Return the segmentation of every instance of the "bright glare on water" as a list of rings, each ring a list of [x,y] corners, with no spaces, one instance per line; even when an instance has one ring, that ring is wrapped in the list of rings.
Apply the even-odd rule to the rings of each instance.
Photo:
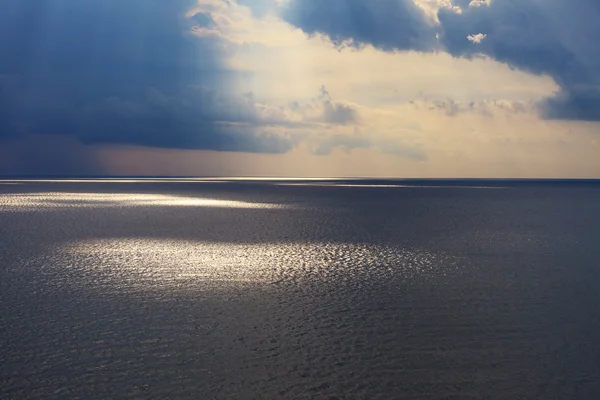
[[[81,192],[75,193],[53,192],[18,194],[0,199],[0,210],[26,210],[37,211],[68,207],[103,207],[121,206],[125,207],[148,206],[178,206],[201,207],[240,208],[251,208],[280,207],[282,205],[253,203],[241,201],[231,201],[207,198],[188,197],[162,194],[135,193],[131,194],[111,193],[89,193]]]
[[[418,275],[430,278],[440,277],[457,271],[456,258],[394,247],[358,244],[315,243],[257,244],[216,243],[169,240],[120,239],[116,240],[86,241],[65,245],[57,251],[56,257],[69,261],[70,268],[78,268],[82,275],[100,275],[111,279],[113,285],[120,286],[129,285],[147,287],[151,289],[185,285],[191,287],[201,288],[206,285],[213,287],[226,286],[241,282],[268,284],[280,284],[292,282],[299,284],[303,281],[338,282],[351,280],[388,279],[411,279]]]

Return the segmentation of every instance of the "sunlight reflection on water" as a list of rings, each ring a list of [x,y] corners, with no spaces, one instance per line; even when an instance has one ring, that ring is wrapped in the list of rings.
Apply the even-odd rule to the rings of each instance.
[[[61,247],[59,251],[60,263],[76,270],[77,274],[96,279],[98,275],[108,279],[106,283],[111,285],[115,283],[126,286],[157,287],[195,285],[201,284],[213,287],[225,287],[241,283],[274,284],[300,284],[304,282],[375,282],[381,279],[397,279],[408,280],[419,276],[429,278],[442,277],[457,270],[457,260],[452,257],[424,251],[418,251],[378,245],[323,243],[319,244],[301,243],[244,244],[234,243],[210,243],[179,240],[154,240],[133,238],[129,239],[99,240],[75,242]]]
[[[14,194],[10,196],[0,197],[0,211],[15,210],[39,211],[58,208],[73,207],[89,207],[124,206],[128,207],[141,206],[177,206],[231,208],[242,209],[265,208],[290,208],[281,204],[252,202],[194,197],[189,197],[174,195],[133,193],[129,194],[121,193],[80,193],[58,192],[44,192],[42,193],[32,193]]]

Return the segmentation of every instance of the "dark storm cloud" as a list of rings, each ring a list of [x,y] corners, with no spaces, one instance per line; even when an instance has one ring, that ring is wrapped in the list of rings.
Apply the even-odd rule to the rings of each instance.
[[[0,5],[0,140],[19,140],[29,134],[51,134],[72,135],[84,143],[120,143],[160,147],[262,152],[284,152],[292,146],[289,141],[273,136],[256,135],[241,126],[241,122],[253,122],[256,116],[235,109],[236,102],[218,101],[216,94],[232,76],[222,65],[220,38],[200,37],[191,33],[194,26],[210,28],[215,24],[209,14],[185,15],[196,3],[192,0],[3,0]]]
[[[432,29],[427,19],[410,0],[384,0],[380,1],[350,0],[320,1],[316,0],[293,0],[283,12],[288,21],[310,34],[320,33],[329,37],[336,46],[346,43],[359,47],[367,43],[386,51],[410,50],[427,51],[444,50],[457,57],[471,58],[482,54],[516,68],[536,74],[550,75],[561,88],[560,93],[540,104],[541,113],[548,118],[590,120],[600,120],[600,48],[597,44],[600,39],[600,3],[596,0],[526,0],[454,1],[454,5],[460,6],[462,12],[443,7],[438,14],[440,25]],[[440,36],[437,45],[431,39],[437,32]]]
[[[550,119],[571,120],[600,121],[600,91],[597,87],[579,88],[571,88],[567,87],[562,89],[558,94],[541,102],[540,106],[543,115]]]
[[[552,77],[561,88],[560,93],[540,104],[543,115],[548,118],[590,120],[600,120],[600,50],[597,45],[600,35],[600,27],[597,22],[600,18],[600,3],[596,0],[495,0],[488,6],[466,7],[458,14],[446,9],[440,11],[439,18],[443,31],[440,39],[447,51],[456,56],[471,57],[477,54],[484,54],[513,67],[537,74],[546,74]],[[467,35],[486,34],[485,39],[478,44],[468,40]]]
[[[323,34],[329,37],[334,44],[341,47],[345,46],[358,47],[365,44],[371,44],[380,49],[388,51],[399,50],[424,50],[434,45],[435,37],[435,30],[426,23],[425,14],[410,0],[380,0],[376,1],[354,0],[292,0],[283,11],[284,18],[289,22],[310,34]]]
[[[57,135],[29,135],[19,140],[12,140],[0,142],[0,175],[19,176],[23,175],[36,176],[79,176],[104,175],[108,172],[102,159],[93,148],[81,144],[73,136]]]

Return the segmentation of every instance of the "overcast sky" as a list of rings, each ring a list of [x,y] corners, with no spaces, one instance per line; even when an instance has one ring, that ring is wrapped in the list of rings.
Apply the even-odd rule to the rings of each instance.
[[[1,0],[0,13],[0,175],[160,175],[426,177],[600,177],[600,2],[593,0]]]

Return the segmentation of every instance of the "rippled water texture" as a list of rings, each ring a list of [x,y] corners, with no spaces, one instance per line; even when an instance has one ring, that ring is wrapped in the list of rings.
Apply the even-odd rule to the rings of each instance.
[[[484,185],[407,185],[400,182],[357,182],[182,180],[72,181],[0,181],[0,399],[273,399],[600,399],[600,185]]]

